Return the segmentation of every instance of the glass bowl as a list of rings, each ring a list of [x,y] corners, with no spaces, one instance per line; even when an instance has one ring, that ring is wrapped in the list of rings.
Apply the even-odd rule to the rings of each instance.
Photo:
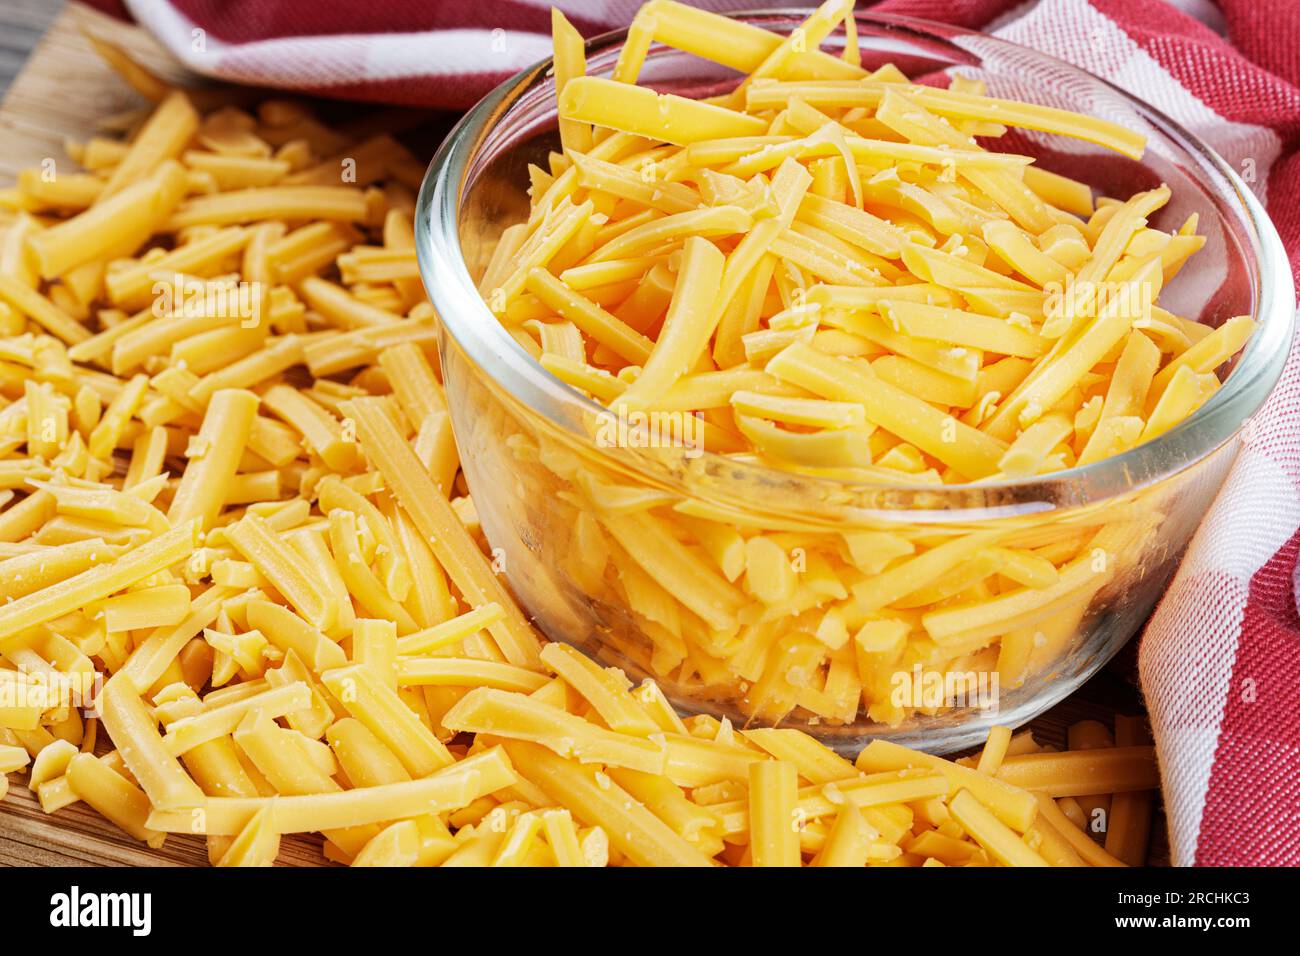
[[[653,676],[678,711],[729,717],[735,724],[795,726],[846,752],[877,736],[939,753],[977,744],[993,724],[1018,726],[1057,702],[1090,677],[1143,625],[1236,456],[1240,433],[1279,379],[1292,337],[1294,292],[1282,245],[1259,203],[1228,166],[1203,143],[1144,102],[1059,60],[985,35],[922,20],[857,13],[864,67],[894,62],[912,77],[953,67],[985,81],[990,94],[1090,112],[1147,134],[1148,150],[1140,162],[1061,136],[1015,131],[1015,148],[1035,152],[1042,166],[1080,179],[1118,199],[1165,181],[1174,196],[1151,224],[1169,231],[1195,212],[1208,243],[1162,293],[1161,306],[1212,325],[1245,313],[1259,324],[1220,390],[1188,420],[1156,439],[1118,456],[1039,478],[934,487],[843,482],[794,474],[712,453],[602,440],[603,408],[553,377],[522,349],[489,310],[475,287],[500,232],[528,214],[527,166],[558,146],[554,89],[548,60],[504,83],[465,116],[435,156],[419,196],[416,230],[421,274],[441,322],[440,357],[462,464],[486,539],[520,604],[549,638],[568,642],[637,680]],[[998,578],[982,606],[923,625],[873,626],[858,633],[887,587],[899,540],[919,554],[949,543],[961,554],[930,589],[955,588],[998,548],[1031,550],[1059,567],[1057,583],[1032,590]],[[739,588],[734,547],[760,534],[781,544],[797,577],[797,596],[784,611],[727,604]],[[660,91],[702,96],[727,90],[739,77],[725,67],[655,45],[640,78]],[[618,31],[587,43],[588,74],[610,75],[625,33]],[[807,11],[740,14],[742,20],[788,34]],[[818,637],[817,620],[838,605],[849,641],[835,627]]]

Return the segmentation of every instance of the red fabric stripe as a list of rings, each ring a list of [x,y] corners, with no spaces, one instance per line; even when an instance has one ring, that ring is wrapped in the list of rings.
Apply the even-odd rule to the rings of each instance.
[[[1209,786],[1195,864],[1300,866],[1300,702],[1300,623],[1293,597],[1292,575],[1300,549],[1299,532],[1252,578],[1239,645]]]
[[[86,5],[121,20],[130,22],[133,18],[120,0],[80,0]]]
[[[1232,44],[1251,60],[1295,86],[1300,87],[1300,43],[1295,42],[1300,36],[1300,4],[1293,0],[1217,0],[1224,14]],[[1292,40],[1279,43],[1279,38]]]
[[[883,0],[870,8],[873,13],[887,13],[931,20],[971,29],[980,29],[997,17],[1020,4],[1024,0]]]
[[[1219,49],[1231,53],[1233,48],[1215,32],[1193,17],[1183,13],[1164,0],[1088,0],[1092,5],[1133,35],[1134,30],[1146,35],[1163,36]]]
[[[544,6],[500,0],[413,3],[408,0],[280,0],[271,4],[262,0],[171,0],[172,5],[192,22],[223,42],[235,44],[287,37],[357,33],[412,32],[473,28],[531,32],[549,35],[551,14]],[[591,35],[610,27],[599,18],[569,17],[580,31]]]

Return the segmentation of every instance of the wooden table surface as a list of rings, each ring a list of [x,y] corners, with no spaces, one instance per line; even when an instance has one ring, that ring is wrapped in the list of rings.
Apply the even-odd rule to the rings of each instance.
[[[0,6],[0,97],[3,97],[8,88],[24,65],[36,43],[58,15],[64,6],[63,0],[5,0]]]
[[[144,57],[166,77],[177,80],[184,75],[148,35],[76,4],[65,6],[55,0],[4,0],[0,7],[0,88],[9,83],[0,111],[0,187],[11,185],[18,171],[50,157],[67,162],[62,145],[68,137],[86,139],[104,119],[145,105],[90,49],[80,31],[84,27]],[[205,844],[198,837],[170,836],[161,851],[149,850],[79,803],[47,818],[20,775],[14,774],[8,795],[0,803],[0,865],[193,865],[207,863]],[[1077,692],[1029,725],[1041,742],[1063,747],[1069,725],[1082,719],[1096,719],[1110,725],[1115,715],[1144,713],[1135,677],[1135,643]],[[320,865],[319,837],[285,838],[278,862],[285,865]],[[1168,860],[1163,818],[1153,822],[1152,863]],[[31,48],[20,71],[16,59]],[[37,39],[37,32],[48,21],[49,30]]]

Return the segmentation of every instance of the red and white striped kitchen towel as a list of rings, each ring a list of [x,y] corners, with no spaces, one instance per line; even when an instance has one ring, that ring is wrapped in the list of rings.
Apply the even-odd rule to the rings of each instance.
[[[1142,640],[1139,665],[1160,758],[1174,861],[1180,864],[1300,865],[1300,628],[1292,576],[1300,546],[1300,358],[1294,350],[1280,386],[1249,432],[1244,449]],[[1132,0],[886,0],[871,9],[974,27],[1062,58],[1131,91],[1201,136],[1248,178],[1282,234],[1293,269],[1300,262],[1300,0]],[[383,102],[465,108],[503,78],[549,54],[549,0],[366,0],[124,0],[131,13],[195,71],[225,79]],[[640,0],[555,0],[580,30],[589,35],[628,24]],[[698,5],[717,10],[760,7],[756,0],[696,0]]]

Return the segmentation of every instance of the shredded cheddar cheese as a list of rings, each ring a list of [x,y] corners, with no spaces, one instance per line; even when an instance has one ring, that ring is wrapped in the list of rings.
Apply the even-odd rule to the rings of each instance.
[[[980,80],[957,76],[947,89],[913,84],[892,65],[864,68],[859,50],[835,60],[816,46],[851,16],[851,3],[825,2],[787,39],[667,0],[652,0],[638,12],[613,78],[584,76],[564,24],[557,18],[557,96],[563,148],[531,172],[531,209],[478,265],[482,297],[520,345],[554,376],[603,407],[627,434],[597,444],[638,448],[685,479],[681,495],[652,493],[594,455],[573,455],[538,427],[483,437],[509,443],[541,500],[526,518],[560,558],[564,575],[603,610],[591,615],[605,659],[657,678],[671,699],[809,727],[894,725],[960,705],[962,675],[995,674],[1008,691],[1050,676],[1095,607],[1128,587],[1158,547],[1175,487],[1140,489],[1096,506],[982,523],[868,519],[846,531],[716,504],[715,466],[691,468],[698,450],[801,477],[913,490],[1027,481],[1122,454],[1169,431],[1209,400],[1255,324],[1243,315],[1212,328],[1161,309],[1158,294],[1203,243],[1192,218],[1166,233],[1147,224],[1171,199],[1165,185],[1123,199],[1095,198],[1087,185],[1035,167],[1031,157],[984,148],[1014,126],[1076,138],[1139,158],[1144,137],[1109,121],[987,96]],[[635,85],[649,44],[657,41],[748,73],[734,92],[697,102]],[[898,700],[898,678],[919,668],[950,680],[939,699]],[[711,503],[691,498],[693,480],[715,494]]]
[[[876,741],[851,762],[801,731],[679,715],[662,687],[540,638],[492,565],[459,466],[410,224],[420,164],[389,136],[354,141],[288,100],[202,111],[114,47],[95,45],[158,105],[129,142],[94,139],[74,149],[86,171],[0,191],[0,314],[6,333],[0,376],[0,797],[22,771],[48,814],[80,801],[153,848],[173,834],[201,835],[216,866],[270,866],[285,834],[321,833],[326,858],[359,866],[747,866],[1112,865],[1143,862],[1155,776],[1153,751],[1138,723],[1120,722],[1113,744],[1057,753],[999,727],[972,766]],[[892,67],[866,72],[853,38],[841,59],[816,50],[852,7],[834,0],[811,15],[802,44],[674,3],[655,0],[638,14],[612,80],[587,76],[578,34],[555,14],[562,153],[534,174],[533,215],[505,232],[482,276],[483,295],[524,346],[555,376],[618,410],[702,412],[707,447],[801,472],[922,484],[1035,474],[1116,453],[1172,427],[1214,392],[1217,370],[1250,335],[1249,319],[1209,330],[1169,313],[1138,326],[1136,312],[1200,243],[1190,231],[1168,236],[1144,225],[1167,191],[1094,206],[1087,188],[974,144],[1006,123],[1077,136],[1134,154],[1141,144],[1117,126],[959,90],[912,87]],[[773,725],[798,708],[828,720],[901,719],[879,688],[895,670],[979,660],[1015,679],[1071,636],[1083,603],[1104,584],[1094,553],[1120,560],[1156,519],[1139,508],[1128,522],[955,535],[848,530],[832,545],[701,507],[673,507],[591,476],[574,482],[572,573],[595,589],[613,584],[655,637],[652,666],[674,685],[745,683],[748,712]],[[634,83],[652,41],[713,57],[751,75],[734,93],[706,103],[659,95]],[[1046,283],[1083,273],[1132,286],[1140,299],[1117,304],[1074,295],[1048,316]],[[1070,817],[1082,799],[1107,797],[1115,824],[1101,846]],[[339,182],[339,157],[355,161],[355,181]]]

